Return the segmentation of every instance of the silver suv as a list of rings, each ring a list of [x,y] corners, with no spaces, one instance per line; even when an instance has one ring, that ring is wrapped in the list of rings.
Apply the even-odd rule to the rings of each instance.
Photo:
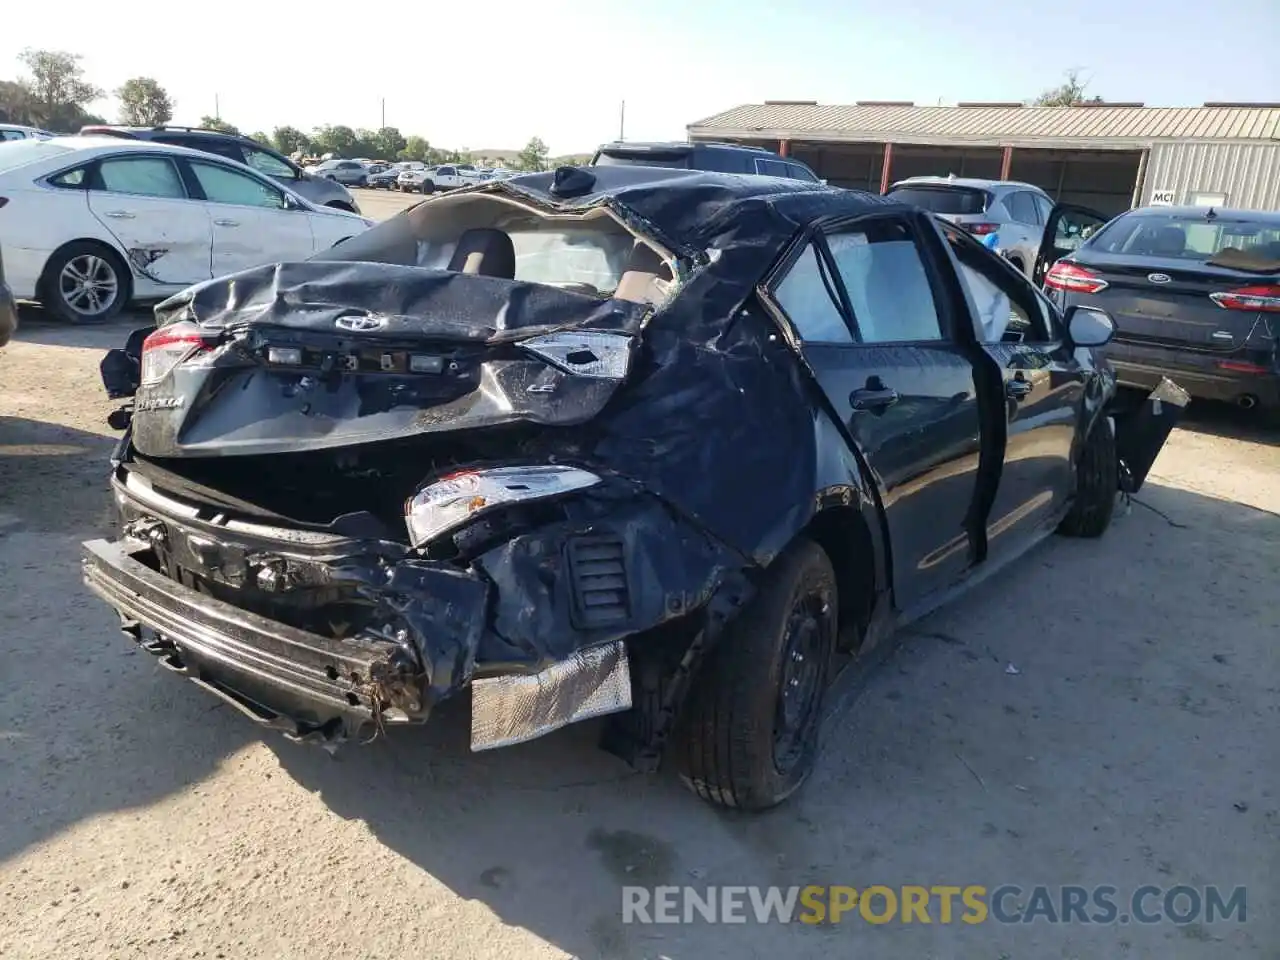
[[[349,186],[363,187],[368,185],[370,174],[369,168],[363,163],[357,160],[335,159],[329,159],[306,169],[306,172],[314,177],[330,180]]]
[[[1063,213],[1070,211],[1072,225],[1095,218],[1099,226],[1110,218],[1083,208],[1058,204],[1043,190],[1029,183],[969,178],[924,176],[905,179],[894,184],[885,195],[928,210],[966,230],[1008,260],[1030,279],[1038,279],[1037,265],[1045,252],[1046,228],[1051,226],[1056,236]]]

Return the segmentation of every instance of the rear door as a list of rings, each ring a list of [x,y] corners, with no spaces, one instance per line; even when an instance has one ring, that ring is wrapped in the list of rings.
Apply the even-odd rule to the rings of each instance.
[[[952,336],[953,310],[936,281],[938,250],[922,246],[920,225],[911,215],[893,214],[865,218],[817,233],[770,286],[773,300],[788,318],[834,416],[865,459],[880,492],[891,544],[895,600],[899,609],[910,610],[956,582],[971,564],[970,515],[975,499],[981,429],[972,362]]]
[[[212,161],[183,160],[191,188],[206,200],[212,223],[212,269],[215,277],[271,262],[306,259],[314,252],[314,241],[310,218],[305,210],[287,208],[284,193],[272,182]]]
[[[131,154],[101,159],[90,174],[89,210],[117,240],[135,272],[159,284],[184,286],[211,278],[212,224],[202,202],[191,199],[178,167],[170,157]]]
[[[1042,284],[1047,271],[1055,262],[1079,249],[1083,243],[1111,219],[1102,214],[1088,208],[1067,204],[1058,204],[1053,207],[1046,222],[1038,256],[1034,268],[1032,279],[1037,285]]]
[[[1056,524],[1066,507],[1073,485],[1072,459],[1084,395],[1086,373],[1067,342],[1058,311],[1023,275],[957,228],[948,224],[941,226],[972,307],[977,340],[1001,371],[1006,419],[1006,440],[1001,477],[985,528],[991,557],[1012,557]]]

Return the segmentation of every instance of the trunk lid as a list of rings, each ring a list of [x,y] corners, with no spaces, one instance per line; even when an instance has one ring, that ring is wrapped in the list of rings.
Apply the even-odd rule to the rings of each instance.
[[[1231,353],[1246,347],[1274,346],[1280,316],[1253,310],[1225,309],[1212,299],[1213,294],[1264,284],[1280,284],[1280,275],[1265,275],[1183,258],[1143,257],[1138,264],[1132,255],[1107,253],[1087,248],[1073,254],[1071,261],[1095,273],[1108,287],[1089,296],[1089,303],[1107,310],[1115,320],[1117,342],[1217,353]]]
[[[144,349],[132,420],[133,446],[146,457],[166,458],[295,453],[400,439],[414,435],[517,423],[564,426],[585,422],[600,412],[622,382],[650,306],[588,296],[537,284],[381,263],[306,262],[257,268],[193,287],[157,307],[158,329]]]

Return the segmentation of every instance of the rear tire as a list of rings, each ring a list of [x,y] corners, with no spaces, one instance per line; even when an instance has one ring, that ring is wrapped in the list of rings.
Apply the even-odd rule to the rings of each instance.
[[[684,783],[703,799],[717,805],[744,810],[762,810],[777,805],[796,791],[811,775],[817,754],[823,701],[836,642],[838,600],[836,575],[824,550],[804,538],[791,545],[770,567],[760,591],[735,619],[703,665],[678,724],[674,747]]]
[[[131,298],[131,275],[119,255],[105,244],[93,241],[75,241],[56,251],[47,263],[40,282],[40,298],[45,309],[60,320],[77,325],[104,323],[118,315]]]
[[[1058,526],[1058,532],[1066,536],[1093,538],[1100,537],[1107,529],[1111,520],[1119,487],[1118,459],[1115,436],[1105,416],[1099,416],[1086,440],[1077,467],[1075,496],[1070,511]]]

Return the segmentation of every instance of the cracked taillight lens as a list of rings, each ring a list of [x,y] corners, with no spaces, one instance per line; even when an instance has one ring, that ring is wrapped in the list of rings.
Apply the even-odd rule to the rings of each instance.
[[[156,330],[145,339],[142,346],[140,374],[140,384],[147,385],[158,383],[181,362],[196,353],[210,348],[198,326],[188,322],[178,322]]]
[[[565,331],[539,336],[522,341],[519,346],[565,372],[584,377],[622,380],[626,375],[630,360],[632,341],[629,336],[599,332],[569,332]]]

